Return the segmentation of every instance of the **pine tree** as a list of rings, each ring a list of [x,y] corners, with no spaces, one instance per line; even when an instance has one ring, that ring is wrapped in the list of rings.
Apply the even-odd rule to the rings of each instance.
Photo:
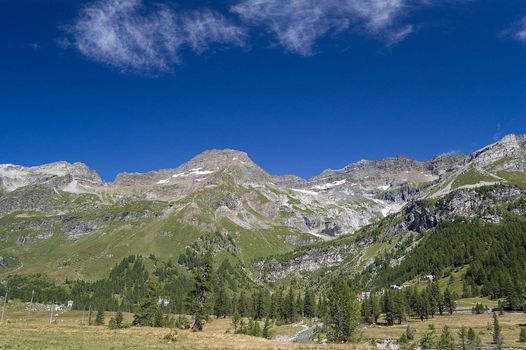
[[[115,318],[115,324],[117,328],[123,328],[123,313],[120,311],[118,311]]]
[[[312,318],[315,316],[316,312],[315,308],[316,306],[315,297],[313,293],[312,293],[310,289],[307,289],[306,293],[305,293],[303,310],[304,316],[308,318]]]
[[[430,328],[424,335],[420,341],[420,346],[421,350],[435,350],[436,348],[436,336],[434,328]]]
[[[284,304],[284,313],[285,319],[288,323],[292,323],[295,321],[297,312],[296,305],[296,299],[294,296],[294,292],[292,287],[290,287],[287,296],[285,297]]]
[[[249,319],[247,326],[247,328],[245,334],[249,335],[253,335],[254,325],[254,321],[251,319]]]
[[[234,328],[234,333],[237,333],[238,331],[238,326],[240,322],[241,318],[240,314],[236,311],[235,311],[232,317],[232,319],[231,321]]]
[[[458,334],[460,338],[460,340],[461,350],[467,350],[466,342],[467,336],[467,330],[465,326],[462,326]]]
[[[240,314],[242,317],[246,317],[249,316],[249,312],[248,303],[244,292],[243,290],[240,294],[238,302],[238,310]]]
[[[268,317],[273,319],[277,319],[278,318],[279,310],[278,292],[274,292],[271,296],[268,313]]]
[[[445,291],[444,294],[444,305],[446,309],[450,315],[453,314],[453,313],[456,308],[456,302],[453,294],[448,287]]]
[[[429,302],[429,312],[433,318],[438,309],[439,309],[440,297],[440,291],[437,283],[436,282],[432,282],[425,290],[425,294],[427,294],[427,298]]]
[[[158,309],[158,306],[154,297],[153,290],[149,290],[149,292],[143,297],[141,301],[136,307],[135,312],[133,316],[133,320],[132,324],[135,326],[144,326],[153,327],[155,324],[155,320]]]
[[[264,318],[266,314],[264,297],[263,290],[264,289],[260,288],[254,300],[254,320],[260,320]]]
[[[318,318],[323,319],[326,317],[327,313],[327,305],[325,297],[323,295],[319,298],[318,303],[316,309]]]
[[[418,295],[416,309],[417,314],[421,320],[422,322],[424,319],[428,319],[430,306],[427,296],[425,292],[423,292]]]
[[[192,327],[193,331],[202,331],[204,323],[208,318],[208,310],[207,304],[211,287],[212,265],[212,255],[209,251],[201,260],[198,266],[196,266],[194,273],[195,282],[193,291],[190,294],[190,305],[189,309],[194,317],[194,323]]]
[[[376,294],[373,294],[370,299],[371,299],[371,307],[372,323],[377,323],[381,313],[380,297]]]
[[[295,319],[299,318],[297,317],[302,318],[304,315],[304,311],[303,309],[304,305],[304,301],[302,297],[301,293],[298,293],[295,304],[296,306],[296,310]]]
[[[393,325],[396,317],[395,303],[394,298],[393,292],[389,291],[387,291],[384,295],[383,306],[386,322],[388,326],[389,326]]]
[[[398,322],[400,325],[406,318],[406,313],[405,309],[406,309],[404,297],[402,293],[401,292],[397,292],[394,296],[394,317]]]
[[[494,313],[493,316],[493,340],[499,350],[502,348],[503,343],[502,330],[496,313]]]
[[[262,336],[263,338],[270,339],[271,337],[270,331],[271,329],[271,322],[269,318],[268,317],[265,319],[264,328],[263,326]]]
[[[410,324],[408,324],[406,329],[405,334],[408,340],[414,340],[414,336],[415,331],[413,327],[412,328]]]
[[[102,308],[100,308],[97,312],[95,320],[95,325],[103,325],[104,323],[104,312]]]
[[[262,333],[260,325],[258,321],[254,321],[253,324],[252,328],[251,335],[257,337],[261,337]]]
[[[243,334],[247,334],[247,330],[246,325],[244,319],[241,319],[239,323],[239,329],[237,333]]]
[[[472,328],[469,328],[467,335],[467,349],[470,350],[477,350],[481,348],[482,343],[480,338],[475,332]]]
[[[360,320],[360,310],[355,297],[346,281],[340,278],[338,278],[332,281],[327,297],[327,313],[324,324],[327,328],[327,335],[329,340],[335,342],[346,342],[351,341],[356,338],[356,332],[358,328]]]
[[[230,299],[226,291],[226,287],[222,286],[221,286],[216,294],[216,297],[214,303],[214,314],[215,314],[217,318],[224,317],[226,317],[230,312],[231,305],[230,304]]]
[[[454,350],[455,348],[454,339],[447,325],[446,324],[443,328],[442,333],[438,341],[437,348],[439,350]]]

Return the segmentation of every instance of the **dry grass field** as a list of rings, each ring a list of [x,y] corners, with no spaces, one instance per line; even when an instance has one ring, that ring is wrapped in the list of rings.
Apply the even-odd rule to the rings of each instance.
[[[422,322],[418,319],[410,319],[409,322],[416,331],[416,338],[419,339],[428,329],[430,324],[433,324],[438,335],[440,335],[442,328],[447,325],[456,339],[458,339],[458,332],[462,326],[473,328],[485,344],[492,342],[492,314],[483,314],[479,315],[467,314],[456,314],[444,316],[436,316]],[[506,346],[526,348],[526,344],[518,342],[521,327],[526,328],[526,313],[506,313],[499,317]],[[398,339],[406,329],[407,323],[388,327],[373,327],[369,326],[363,329],[364,335],[369,338],[384,339]]]
[[[87,326],[81,322],[87,323],[87,314],[77,311],[68,311],[54,314],[54,323],[49,325],[49,313],[44,310],[32,313],[29,317],[22,305],[8,307],[6,315],[7,321],[0,325],[0,349],[39,349],[46,350],[79,349],[90,350],[159,349],[204,350],[225,349],[272,350],[315,349],[336,350],[340,349],[373,350],[372,346],[364,344],[328,345],[306,345],[232,334],[228,331],[231,327],[229,318],[214,320],[205,326],[205,331],[199,333],[177,330],[177,340],[172,343],[163,338],[169,333],[170,329],[142,328],[135,327],[121,330],[110,330],[105,326]],[[491,327],[492,318],[490,314],[478,315],[459,315],[439,316],[424,322],[414,319],[408,320],[416,330],[417,339],[427,330],[429,324],[434,324],[438,334],[442,327],[447,324],[455,335],[462,325],[473,327],[485,342],[491,342],[491,329],[488,330],[488,323]],[[500,317],[506,345],[516,347],[526,347],[518,342],[520,327],[526,327],[526,313],[507,313]],[[388,339],[396,339],[405,331],[406,324],[398,326],[388,327],[363,327],[363,338]],[[273,328],[273,335],[292,336],[302,329],[302,325],[287,325]],[[131,322],[131,314],[125,314],[125,322]],[[112,313],[106,313],[106,322],[111,317]]]
[[[242,335],[227,333],[230,326],[230,319],[225,319],[214,320],[206,325],[204,332],[196,332],[177,330],[177,340],[171,343],[162,338],[170,332],[170,329],[148,328],[140,328],[136,327],[119,330],[110,330],[105,326],[88,326],[82,324],[82,312],[76,311],[69,311],[56,314],[54,324],[49,324],[49,312],[42,311],[33,313],[29,318],[24,310],[8,310],[7,321],[0,325],[0,349],[18,349],[61,350],[65,349],[78,350],[95,350],[162,349],[201,350],[240,349],[257,350],[261,349],[270,350],[307,350],[314,349],[337,350],[341,349],[364,350],[374,349],[367,344],[327,345],[307,345],[284,342]],[[303,328],[297,325],[274,327],[274,334],[291,336]],[[131,321],[131,314],[125,314],[125,322]],[[106,321],[111,317],[112,313],[106,313]],[[86,324],[88,315],[83,315]]]

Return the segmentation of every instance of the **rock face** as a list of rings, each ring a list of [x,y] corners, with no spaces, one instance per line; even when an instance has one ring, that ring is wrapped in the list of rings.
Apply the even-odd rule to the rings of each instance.
[[[473,153],[470,158],[470,161],[481,167],[486,168],[492,167],[496,171],[500,170],[517,171],[526,171],[526,135],[512,135],[514,134],[506,136],[501,140],[478,151]]]
[[[346,256],[352,253],[356,248],[349,245],[342,245],[330,250],[325,250],[316,248],[308,250],[308,254],[299,255],[293,259],[282,262],[272,259],[256,262],[253,266],[256,276],[256,283],[269,282],[273,282],[287,277],[293,274],[299,274],[316,271],[322,268],[337,266],[343,262]]]
[[[63,178],[58,184],[60,188],[74,192],[83,190],[81,188],[77,189],[75,187],[84,185],[89,186],[98,186],[102,185],[102,181],[96,171],[89,169],[84,163],[76,163],[58,162],[34,167],[25,167],[9,164],[0,165],[0,187],[7,191],[12,191],[30,185],[52,183],[58,179]]]

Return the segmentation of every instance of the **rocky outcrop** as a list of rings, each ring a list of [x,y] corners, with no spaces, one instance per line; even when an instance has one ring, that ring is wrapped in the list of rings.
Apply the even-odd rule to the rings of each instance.
[[[480,167],[497,171],[501,170],[514,171],[526,171],[526,135],[515,135],[511,134],[506,136],[499,141],[480,150],[473,153],[470,158],[470,161]]]
[[[380,198],[387,201],[396,202],[408,202],[418,197],[420,193],[420,189],[407,183],[404,183],[381,194]]]
[[[19,188],[49,182],[55,178],[65,177],[69,177],[70,181],[74,180],[78,182],[93,185],[101,185],[102,181],[96,171],[92,170],[82,163],[56,162],[40,166],[30,167],[26,167],[9,164],[0,165],[0,186],[9,192]]]
[[[76,240],[82,236],[94,231],[98,228],[100,224],[98,220],[83,221],[82,219],[75,217],[65,217],[63,220],[63,224],[62,231],[68,240]]]
[[[256,273],[256,283],[269,282],[273,282],[287,277],[292,274],[301,274],[316,271],[322,268],[337,266],[343,262],[347,255],[352,253],[357,248],[350,245],[342,245],[326,250],[315,248],[308,250],[305,254],[299,255],[289,260],[281,262],[275,259],[259,261],[253,264],[253,268]]]

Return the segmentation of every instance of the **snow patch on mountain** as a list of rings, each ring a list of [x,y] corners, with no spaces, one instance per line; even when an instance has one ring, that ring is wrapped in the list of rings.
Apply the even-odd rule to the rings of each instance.
[[[187,171],[180,173],[179,173],[172,175],[173,178],[184,177],[188,176],[201,175],[205,175],[213,173],[213,171],[205,170],[200,170],[203,168],[194,168]]]
[[[312,189],[320,190],[324,190],[328,189],[345,184],[347,180],[346,179],[342,179],[344,180],[335,181],[325,184],[313,186]]]
[[[317,196],[320,193],[313,191],[306,190],[300,189],[290,189],[293,191],[305,194]]]

